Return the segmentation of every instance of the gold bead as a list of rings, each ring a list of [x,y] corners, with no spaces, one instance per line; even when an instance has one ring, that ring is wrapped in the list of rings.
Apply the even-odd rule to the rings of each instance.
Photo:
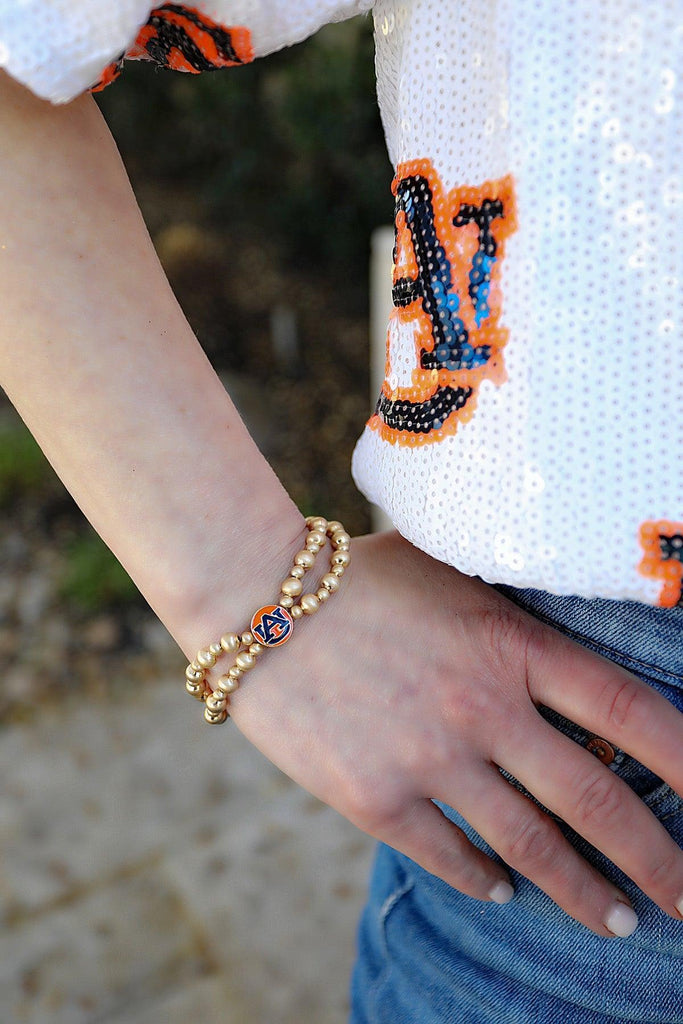
[[[345,549],[349,547],[351,542],[351,537],[344,531],[342,530],[335,533],[331,539],[332,545],[338,549]]]
[[[331,537],[337,532],[344,529],[342,524],[338,521],[328,521],[326,533]]]
[[[330,591],[322,587],[316,592],[317,599],[318,597],[319,602],[323,603],[329,599],[330,595]]]
[[[222,724],[228,717],[226,709],[218,713],[212,713],[208,707],[206,707],[204,713],[205,720],[210,724]]]
[[[226,700],[222,695],[217,697],[215,693],[212,693],[206,700],[206,707],[215,714],[219,713],[225,709],[226,705]]]
[[[256,657],[263,653],[266,648],[260,642],[255,642],[250,645],[248,650],[250,654]]]
[[[223,649],[219,641],[209,644],[209,651],[217,657],[223,654]]]
[[[339,578],[343,576],[345,569],[344,565],[335,565],[331,570],[331,574]]]
[[[200,650],[197,655],[197,661],[202,668],[211,668],[215,663],[216,659],[215,655],[208,650]]]
[[[236,666],[240,668],[243,671],[247,671],[253,668],[255,664],[255,659],[253,655],[246,651],[243,651],[236,656]]]
[[[188,679],[185,685],[186,691],[193,696],[199,695],[204,689],[202,684],[193,682]]]
[[[317,516],[311,516],[306,519],[306,522],[310,530],[325,533],[328,525],[327,521],[325,518]]]
[[[228,675],[234,679],[239,679],[243,674],[241,669],[237,665],[233,665],[228,671]]]
[[[350,554],[348,551],[338,550],[332,556],[331,561],[331,565],[337,565],[347,567],[350,563]]]
[[[189,667],[193,668],[195,671],[200,672],[203,674],[204,671],[201,665],[195,660],[196,661],[191,662],[191,663]]]
[[[193,665],[188,665],[185,672],[185,675],[188,680],[193,682],[197,682],[203,679],[205,674],[203,669],[199,668],[198,670],[193,667]]]
[[[335,592],[340,586],[339,578],[332,573],[328,573],[323,576],[320,582],[324,588],[331,592]]]
[[[309,550],[300,550],[294,558],[294,563],[307,569],[311,568],[315,563],[315,557]]]
[[[300,605],[295,605],[291,608],[290,613],[293,619],[297,619],[302,617],[303,613],[302,609]]]
[[[254,642],[254,638],[251,632],[245,631],[241,636],[241,643],[246,646],[248,646]]]
[[[294,598],[290,596],[283,596],[278,603],[280,606],[286,609],[291,609],[294,603]]]
[[[223,635],[220,639],[221,646],[224,651],[230,653],[237,651],[240,645],[240,638],[236,633],[231,632]]]
[[[307,593],[300,599],[300,606],[304,614],[311,615],[315,613],[319,608],[319,602],[317,596],[312,593]]]
[[[290,577],[300,580],[305,576],[306,570],[303,566],[295,565],[290,571]]]
[[[230,694],[236,691],[239,686],[238,680],[228,675],[222,675],[217,682],[217,689],[219,689],[226,694]]]
[[[325,531],[311,530],[306,539],[307,546],[311,543],[321,546],[325,543],[326,537]]]
[[[292,577],[290,577],[283,581],[280,589],[283,594],[287,596],[296,597],[302,593],[303,586],[300,580]]]
[[[321,545],[316,543],[315,541],[311,542],[307,541],[306,544],[306,548],[309,552],[315,556],[318,554],[321,549]]]

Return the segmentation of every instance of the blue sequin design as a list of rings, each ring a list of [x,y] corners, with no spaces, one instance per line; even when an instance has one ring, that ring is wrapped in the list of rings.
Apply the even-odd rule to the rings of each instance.
[[[432,189],[426,177],[412,174],[399,182],[396,197],[397,213],[403,210],[410,232],[419,274],[416,279],[402,278],[395,283],[393,290],[393,302],[396,307],[407,306],[420,298],[424,310],[432,323],[434,346],[431,351],[422,350],[420,361],[422,368],[453,370],[472,369],[485,364],[491,355],[490,345],[474,346],[470,343],[469,332],[459,314],[460,298],[452,288],[452,267],[436,232]],[[474,303],[481,300],[477,291]],[[475,271],[474,266],[469,279]]]

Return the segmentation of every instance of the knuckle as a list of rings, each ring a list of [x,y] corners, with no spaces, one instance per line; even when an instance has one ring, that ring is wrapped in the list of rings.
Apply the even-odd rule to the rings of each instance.
[[[474,854],[474,850],[466,839],[461,843],[449,844],[440,849],[432,851],[430,861],[426,866],[429,871],[448,881],[461,891],[466,892],[475,892],[481,885],[483,871]]]
[[[360,829],[372,835],[387,834],[397,827],[403,815],[403,807],[396,797],[390,794],[380,794],[376,788],[360,777],[347,780],[342,798],[338,805],[341,812]]]
[[[621,816],[623,811],[622,792],[615,775],[599,773],[591,776],[579,790],[576,802],[577,823],[581,832],[581,826],[592,831],[595,825],[599,825],[605,828],[613,827]]]
[[[491,675],[495,678],[500,677],[502,673],[528,679],[528,668],[530,660],[544,643],[542,630],[536,629],[533,621],[525,616],[515,606],[497,602],[482,610],[480,620],[481,657]]]
[[[632,722],[639,713],[643,694],[641,687],[636,680],[626,679],[606,688],[603,696],[604,706],[604,717],[611,735],[617,735],[621,732],[628,722]]]
[[[669,893],[677,878],[680,878],[681,870],[681,858],[679,849],[668,853],[651,865],[646,870],[641,881],[641,887],[650,894],[657,892]],[[679,887],[675,892],[675,898],[679,896],[680,882]]]
[[[517,823],[516,829],[508,836],[505,845],[505,851],[500,850],[505,860],[514,865],[523,865],[524,872],[528,873],[530,869],[542,870],[548,868],[555,861],[557,843],[550,824],[534,816],[529,816],[525,819]]]
[[[439,763],[446,767],[453,759],[453,735],[467,737],[478,734],[481,730],[483,722],[490,721],[498,712],[499,704],[487,686],[480,685],[459,687],[443,693],[440,703],[442,721],[446,727],[445,736],[449,739],[444,749],[440,744],[432,743],[427,751],[427,756],[430,762]]]

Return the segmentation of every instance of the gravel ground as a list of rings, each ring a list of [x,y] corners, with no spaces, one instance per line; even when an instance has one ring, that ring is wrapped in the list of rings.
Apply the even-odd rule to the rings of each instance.
[[[342,1024],[347,1015],[347,988],[356,922],[363,899],[373,843],[346,821],[300,789],[262,758],[233,727],[209,731],[193,711],[177,677],[130,690],[116,701],[72,695],[27,723],[8,726],[0,734],[0,762],[4,766],[0,810],[0,1020],[5,1024],[202,1024]]]

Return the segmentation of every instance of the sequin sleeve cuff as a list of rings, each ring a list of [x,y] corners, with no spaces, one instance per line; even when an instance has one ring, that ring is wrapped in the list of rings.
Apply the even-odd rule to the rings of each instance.
[[[55,103],[66,103],[86,90],[99,91],[117,78],[126,59],[149,60],[161,67],[195,74],[241,64],[306,38],[326,23],[338,21],[370,10],[374,0],[300,0],[296,5],[287,0],[267,0],[255,5],[252,0],[217,0],[213,2],[149,4],[148,0],[45,0],[0,0],[0,66],[39,96]]]

